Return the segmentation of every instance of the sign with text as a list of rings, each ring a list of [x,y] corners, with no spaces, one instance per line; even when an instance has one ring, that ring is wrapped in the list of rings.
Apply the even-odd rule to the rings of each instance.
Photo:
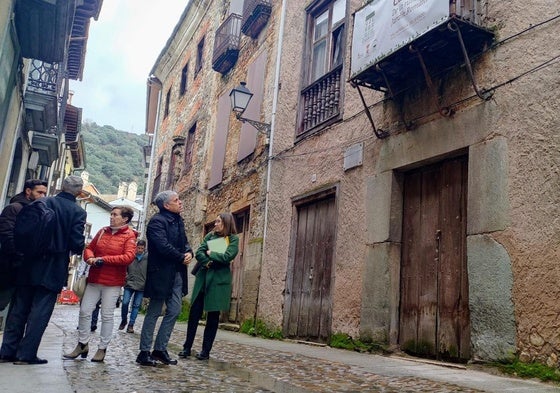
[[[420,36],[429,31],[449,18],[449,0],[374,0],[355,13],[352,45],[351,78],[410,43]]]

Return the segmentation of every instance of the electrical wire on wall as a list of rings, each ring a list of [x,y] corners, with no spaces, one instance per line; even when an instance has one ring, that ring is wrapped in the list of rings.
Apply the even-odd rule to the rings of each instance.
[[[359,142],[366,142],[374,138],[374,135],[369,135],[365,137],[360,137],[345,141],[341,144],[299,153],[289,154],[289,152],[301,144],[294,145],[279,152],[272,156],[271,159],[277,160],[302,157],[327,151],[332,154],[333,150],[337,148],[341,150]],[[560,53],[519,74],[504,81],[485,89],[487,91],[495,91],[529,75],[539,72],[560,62]],[[521,31],[496,42],[475,57],[476,58],[503,45],[507,42],[537,28],[560,18],[560,14],[535,24]],[[342,124],[347,123],[364,114],[366,110],[361,110],[339,122],[325,128],[321,133],[329,130]],[[448,107],[453,109],[479,97],[475,93],[469,96],[448,104]],[[433,116],[439,113],[436,109],[434,112],[425,113],[412,119],[413,123]],[[392,99],[386,97],[368,106],[370,110]],[[414,84],[413,86],[394,93],[397,95],[418,87]],[[435,75],[436,77],[446,73],[453,68],[448,68]],[[304,138],[301,141],[313,138],[318,134],[312,134]]]

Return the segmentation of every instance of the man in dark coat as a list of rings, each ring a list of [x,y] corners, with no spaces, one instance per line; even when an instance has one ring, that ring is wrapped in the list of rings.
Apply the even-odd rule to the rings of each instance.
[[[23,207],[35,200],[46,196],[48,182],[38,179],[29,179],[24,184],[24,190],[20,193],[11,198],[10,203],[5,207],[0,215],[0,242],[1,246],[0,251],[0,311],[2,311],[9,303],[15,289],[14,282],[16,278],[17,271],[22,261],[21,255],[16,254],[15,248],[13,232],[17,215]]]
[[[82,191],[83,181],[79,176],[70,176],[64,179],[61,192],[54,197],[45,197],[44,202],[55,212],[56,220],[56,229],[54,236],[55,249],[64,251],[46,254],[35,258],[25,258],[18,272],[16,283],[16,288],[6,322],[6,327],[0,352],[0,362],[7,362],[11,361],[18,365],[39,364],[47,363],[47,360],[38,358],[37,353],[42,337],[52,314],[58,294],[67,283],[69,259],[71,253],[76,254],[81,253],[84,247],[84,229],[86,221],[86,212],[76,204],[76,196]]]
[[[149,252],[148,265],[144,296],[150,299],[149,305],[143,323],[140,342],[140,352],[136,360],[140,364],[146,366],[156,366],[156,359],[165,364],[177,364],[177,360],[171,359],[167,351],[168,342],[178,316],[182,308],[182,297],[187,294],[187,266],[193,258],[193,253],[184,230],[184,222],[180,215],[183,205],[175,191],[163,191],[155,197],[154,202],[161,211],[152,217],[147,226],[147,237]],[[150,354],[155,326],[164,304],[166,305],[166,310],[157,334],[153,352]]]

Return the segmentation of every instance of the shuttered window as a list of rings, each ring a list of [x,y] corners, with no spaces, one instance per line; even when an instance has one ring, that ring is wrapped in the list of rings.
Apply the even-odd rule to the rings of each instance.
[[[243,116],[247,118],[263,122],[261,114],[264,91],[264,81],[267,58],[267,52],[265,51],[248,67],[247,82],[247,87],[254,94]],[[241,132],[237,160],[239,162],[254,152],[256,146],[257,136],[257,130],[248,123],[244,123],[241,128]]]
[[[208,184],[209,189],[221,183],[222,179],[226,148],[227,137],[229,126],[230,110],[230,102],[229,93],[221,96],[218,101],[216,127],[214,134],[214,138],[212,158],[212,164],[210,176]]]

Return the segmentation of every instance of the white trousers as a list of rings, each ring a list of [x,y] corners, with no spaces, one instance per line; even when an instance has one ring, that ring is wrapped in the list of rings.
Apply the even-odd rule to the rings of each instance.
[[[91,323],[92,313],[99,299],[101,299],[100,319],[101,321],[100,338],[99,349],[106,349],[112,337],[114,322],[114,311],[116,307],[116,303],[121,291],[121,286],[107,286],[99,284],[88,283],[83,297],[81,303],[79,317],[79,342],[84,344],[89,342],[91,334]]]

